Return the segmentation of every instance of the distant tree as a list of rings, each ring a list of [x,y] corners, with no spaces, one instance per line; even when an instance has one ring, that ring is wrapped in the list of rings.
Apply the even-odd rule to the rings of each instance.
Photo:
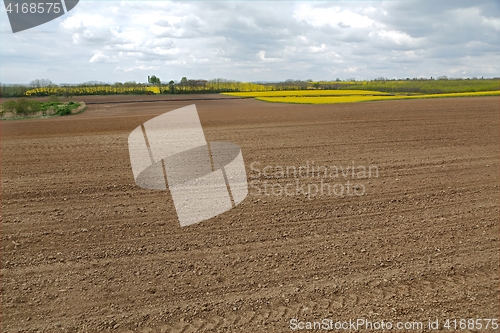
[[[30,82],[30,86],[33,88],[38,88],[52,86],[54,85],[52,81],[48,79],[35,79]]]
[[[128,81],[123,84],[126,87],[133,87],[137,86],[137,83],[134,81]]]
[[[179,85],[183,91],[185,91],[188,84],[188,79],[186,77],[182,77],[181,81],[180,81]]]
[[[174,94],[175,92],[175,82],[172,80],[170,80],[169,84],[168,82],[170,93]]]
[[[12,85],[14,86],[10,86],[11,89],[9,89],[11,94],[10,96],[8,95],[3,95],[3,97],[24,97],[26,92],[29,90],[29,87],[24,85]]]
[[[161,85],[161,81],[159,77],[157,77],[154,75],[152,76],[148,76],[148,83],[156,85]]]

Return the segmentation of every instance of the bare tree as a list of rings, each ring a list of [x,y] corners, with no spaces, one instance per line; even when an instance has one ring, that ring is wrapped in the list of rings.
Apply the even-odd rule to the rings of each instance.
[[[34,88],[38,88],[51,86],[54,85],[52,81],[49,79],[35,79],[30,82],[30,86]]]

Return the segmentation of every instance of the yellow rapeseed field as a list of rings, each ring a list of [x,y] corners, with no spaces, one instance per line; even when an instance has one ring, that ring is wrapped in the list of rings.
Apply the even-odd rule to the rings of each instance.
[[[27,96],[36,96],[59,95],[63,95],[67,94],[72,95],[98,95],[121,94],[129,94],[150,92],[156,94],[160,94],[160,88],[157,86],[139,86],[125,87],[103,86],[92,86],[86,87],[72,86],[67,87],[48,87],[34,88],[29,90],[24,94]]]
[[[151,92],[155,94],[160,94],[160,88],[157,86],[150,86],[146,87],[146,90]]]
[[[334,96],[308,96],[300,97],[302,96],[280,97],[270,97],[266,96],[262,97],[258,96],[256,99],[269,102],[282,103],[305,104],[325,104],[350,103],[368,101],[390,100],[405,99],[443,98],[448,97],[457,97],[480,96],[500,96],[500,91],[486,91],[484,92],[476,92],[456,93],[438,94],[408,95],[364,95],[358,94]]]
[[[340,96],[336,97],[332,96],[326,97],[256,97],[257,101],[258,100],[269,102],[282,103],[305,104],[326,104],[349,103],[367,101],[382,100],[389,99],[393,96],[372,96],[354,95],[349,96]]]
[[[358,90],[287,90],[282,91],[269,91],[247,92],[229,92],[224,94],[232,96],[249,97],[254,97],[258,98],[263,97],[291,97],[314,96],[318,97],[323,96],[340,96],[363,95],[376,95],[381,96],[386,95],[390,95],[389,93],[379,92],[380,91]]]

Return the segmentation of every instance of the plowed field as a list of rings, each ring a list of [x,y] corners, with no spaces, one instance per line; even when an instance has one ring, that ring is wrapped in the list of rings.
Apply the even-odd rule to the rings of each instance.
[[[366,319],[372,321],[423,322],[425,332],[428,320],[465,319],[499,318],[499,97],[477,97],[319,105],[295,105],[268,103],[252,100],[205,100],[91,105],[81,114],[66,117],[1,122],[2,161],[2,286],[2,331],[87,332],[166,332],[225,331],[247,332],[290,331],[292,318],[301,321]],[[134,184],[126,139],[133,129],[155,116],[195,102],[207,141],[228,141],[240,145],[251,185],[247,198],[232,210],[201,223],[181,228],[169,192],[141,189]],[[362,178],[350,173],[324,176],[323,170],[359,170],[373,166],[379,172]],[[283,174],[278,171],[311,167],[305,175]],[[336,187],[337,193],[313,192],[325,183]],[[109,101],[132,100],[136,97],[112,97]],[[347,193],[348,180],[351,184],[357,194]]]

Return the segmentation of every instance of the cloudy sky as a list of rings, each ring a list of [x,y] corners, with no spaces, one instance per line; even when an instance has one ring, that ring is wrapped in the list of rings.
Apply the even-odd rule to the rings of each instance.
[[[349,2],[329,1],[323,2],[301,1],[221,1],[217,2],[197,1],[82,1],[65,15],[44,25],[13,34],[4,7],[0,12],[0,83],[27,83],[34,79],[48,78],[56,83],[79,83],[88,81],[121,82],[130,81],[145,82],[148,75],[158,75],[163,81],[178,80],[184,76],[193,79],[223,78],[244,81],[274,81],[290,79],[332,80],[353,78],[358,79],[446,76],[451,77],[500,77],[500,4],[499,0],[407,1],[353,1]]]

